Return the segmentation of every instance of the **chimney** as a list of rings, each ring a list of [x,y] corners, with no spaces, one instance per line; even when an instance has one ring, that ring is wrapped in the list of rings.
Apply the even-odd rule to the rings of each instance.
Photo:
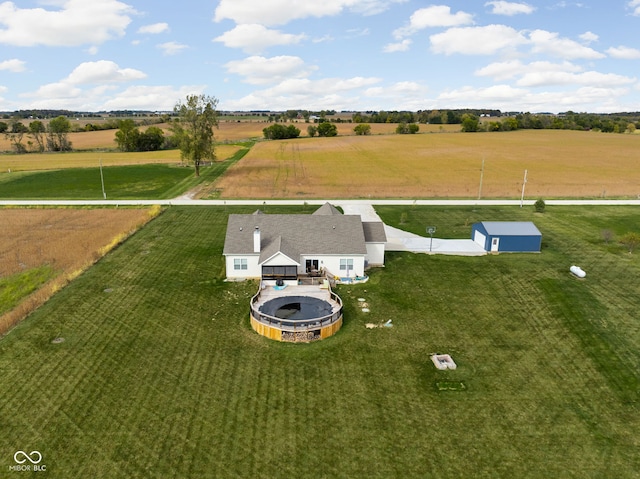
[[[261,236],[259,227],[256,226],[253,234],[254,242],[254,253],[259,253],[261,249]]]

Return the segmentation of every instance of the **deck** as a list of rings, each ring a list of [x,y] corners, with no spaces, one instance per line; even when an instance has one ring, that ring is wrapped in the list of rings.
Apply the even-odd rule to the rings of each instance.
[[[312,297],[326,301],[332,305],[334,313],[340,310],[341,305],[331,298],[331,295],[328,289],[320,287],[320,283],[315,285],[289,285],[282,289],[276,289],[272,286],[267,286],[262,289],[256,301],[253,306],[257,309],[269,300],[279,297],[288,296],[305,296]]]

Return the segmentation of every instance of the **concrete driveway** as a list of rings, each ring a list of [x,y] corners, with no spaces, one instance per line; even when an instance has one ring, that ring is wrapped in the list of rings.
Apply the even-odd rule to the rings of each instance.
[[[386,251],[407,251],[416,253],[439,254],[473,256],[485,255],[486,251],[479,245],[470,239],[446,239],[425,237],[408,232],[389,226],[385,224],[385,231],[387,238]],[[350,215],[360,215],[363,221],[382,221],[371,204],[342,203],[338,202],[336,204],[342,208],[345,214]]]

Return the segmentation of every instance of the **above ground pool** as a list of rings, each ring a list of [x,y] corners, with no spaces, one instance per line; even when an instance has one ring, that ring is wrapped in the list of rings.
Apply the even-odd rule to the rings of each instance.
[[[278,341],[291,342],[308,342],[327,338],[333,335],[341,328],[343,320],[343,309],[342,300],[327,287],[324,291],[319,291],[317,285],[307,286],[296,285],[287,287],[287,294],[275,286],[271,289],[266,290],[263,286],[251,300],[250,319],[252,328],[261,335]]]
[[[331,315],[333,311],[332,305],[328,302],[324,300],[308,296],[282,296],[268,301],[259,307],[259,311],[264,314],[277,318],[290,321],[319,319]]]

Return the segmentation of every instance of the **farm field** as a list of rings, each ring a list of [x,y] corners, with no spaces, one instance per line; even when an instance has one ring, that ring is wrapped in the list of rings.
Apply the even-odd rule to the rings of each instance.
[[[534,220],[543,234],[542,254],[454,257],[388,253],[386,267],[371,272],[368,284],[336,288],[345,303],[345,325],[336,336],[318,343],[296,345],[273,342],[255,334],[248,325],[248,301],[258,284],[224,282],[223,244],[228,213],[252,212],[254,208],[181,208],[171,207],[66,287],[0,341],[0,469],[8,467],[17,449],[40,450],[49,477],[240,477],[449,478],[472,477],[634,477],[640,467],[639,410],[640,333],[636,318],[640,303],[640,264],[637,253],[630,255],[613,242],[606,244],[600,237],[604,227],[619,235],[640,228],[636,207],[549,207],[543,215],[518,207],[472,208],[379,208],[384,220],[397,227],[403,212],[407,229],[417,230],[430,223],[451,237],[467,237],[474,220]],[[458,365],[457,371],[437,371],[429,359],[431,353],[450,353]],[[569,265],[580,264],[588,274],[583,281],[569,275]],[[365,322],[381,323],[393,319],[394,328],[365,329]],[[364,313],[357,307],[359,297],[366,298],[372,312]],[[313,210],[266,207],[266,213]]]
[[[79,153],[73,153],[58,155],[42,155],[44,164],[20,165],[24,168],[34,167],[33,171],[12,170],[0,174],[0,199],[80,199],[99,200],[104,199],[102,187],[104,182],[104,192],[108,199],[160,199],[176,197],[191,189],[209,185],[247,152],[249,147],[240,145],[226,145],[218,150],[218,155],[229,155],[223,159],[202,167],[200,177],[195,177],[193,168],[178,164],[174,161],[157,163],[151,158],[148,164],[136,154],[123,154],[121,161],[116,158],[103,162],[104,166],[101,171],[98,158],[90,159]],[[135,164],[136,158],[141,162]],[[56,165],[58,169],[50,169]]]
[[[222,198],[477,198],[480,192],[481,162],[485,159],[481,198],[520,198],[524,171],[528,170],[526,193],[527,197],[562,198],[594,198],[637,197],[640,193],[640,135],[612,135],[590,132],[543,130],[526,130],[511,132],[467,134],[438,134],[359,136],[286,140],[257,143],[245,158],[228,171],[215,185]]]
[[[21,317],[47,300],[53,293],[94,262],[103,254],[147,221],[158,210],[151,209],[27,209],[5,208],[0,210],[0,221],[3,233],[0,237],[0,336]],[[30,294],[29,299],[15,310],[9,312]]]
[[[18,155],[0,155],[0,177],[10,172],[50,170],[68,168],[97,168],[101,162],[104,167],[149,164],[182,164],[179,150],[164,150],[163,151],[147,152],[91,151],[60,153],[53,153]],[[243,146],[231,144],[216,145],[216,154],[219,159],[225,159],[234,155]]]
[[[263,129],[272,124],[265,121],[231,121],[221,118],[219,122],[219,128],[214,130],[215,140],[222,143],[243,141],[263,138]],[[104,130],[100,131],[80,132],[69,133],[69,138],[75,150],[116,149],[115,136],[116,130]],[[460,125],[420,125],[420,132],[460,132]],[[394,134],[397,124],[377,124],[371,123],[371,135]],[[351,123],[336,123],[339,135],[356,135],[353,131],[355,124]],[[0,135],[0,151],[11,151],[11,144],[4,135]],[[296,122],[295,126],[301,130],[301,137],[308,136],[307,127],[312,123]],[[154,125],[163,129],[166,135],[170,134],[168,124]],[[141,130],[146,129],[141,126]]]

